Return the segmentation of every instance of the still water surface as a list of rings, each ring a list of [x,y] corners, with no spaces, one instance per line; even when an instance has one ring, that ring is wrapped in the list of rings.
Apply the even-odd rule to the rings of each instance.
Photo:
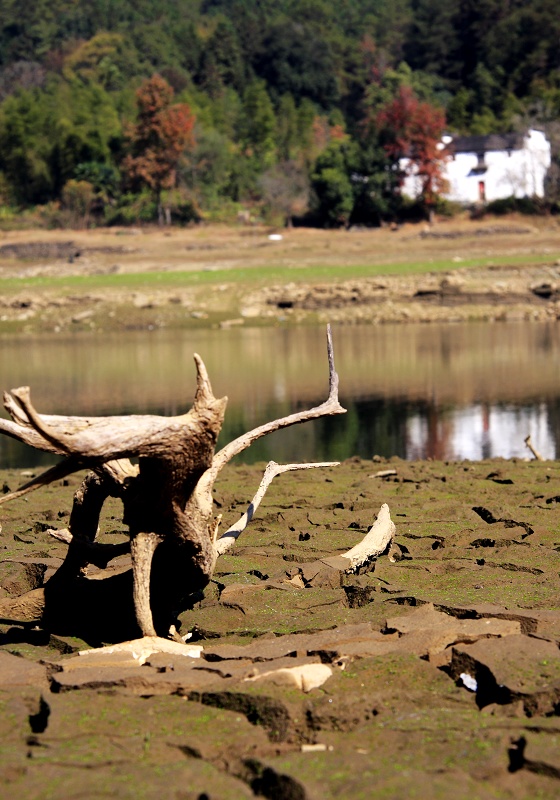
[[[528,435],[545,458],[556,458],[560,452],[560,324],[527,323],[470,323],[448,325],[342,326],[333,330],[336,364],[340,377],[340,400],[349,413],[278,432],[254,444],[242,457],[247,462],[275,459],[279,462],[397,455],[408,460],[429,457],[447,459],[530,456],[523,439]],[[205,361],[217,396],[228,394],[229,402],[221,443],[271,419],[321,402],[327,395],[328,371],[324,328],[248,328],[178,332],[144,332],[35,339],[6,338],[0,341],[0,373],[2,390],[29,384],[36,408],[41,412],[84,415],[144,413],[178,414],[190,407],[196,383],[192,354],[197,351]],[[0,468],[53,463],[53,457],[33,450],[0,435]]]

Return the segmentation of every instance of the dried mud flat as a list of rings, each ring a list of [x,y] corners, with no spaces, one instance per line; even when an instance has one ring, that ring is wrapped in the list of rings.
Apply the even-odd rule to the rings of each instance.
[[[182,634],[193,631],[186,654],[96,651],[81,657],[76,652],[98,642],[85,642],[60,629],[49,633],[25,625],[3,624],[0,629],[0,796],[35,798],[85,797],[218,799],[262,796],[276,800],[335,798],[557,798],[560,793],[560,529],[558,515],[560,466],[554,461],[445,462],[364,461],[353,459],[330,471],[280,476],[234,551],[220,559],[213,583],[179,618]],[[80,476],[6,504],[2,510],[0,596],[13,596],[46,583],[64,555],[64,545],[48,537],[45,529],[64,526]],[[360,539],[385,501],[397,526],[396,547],[361,575],[343,575],[335,558]],[[238,518],[260,477],[258,467],[228,467],[215,493],[216,508],[228,524]],[[117,503],[103,512],[101,541],[114,543],[125,539]],[[13,489],[25,479],[19,472],[2,472],[0,484]]]

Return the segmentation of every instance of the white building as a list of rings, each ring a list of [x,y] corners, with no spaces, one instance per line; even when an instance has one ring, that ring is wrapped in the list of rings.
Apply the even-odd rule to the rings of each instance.
[[[551,147],[543,132],[532,129],[524,133],[516,133],[469,136],[444,136],[439,149],[448,154],[444,165],[443,176],[447,185],[443,195],[448,200],[463,204],[483,203],[505,198],[543,197],[545,192],[544,186],[546,174],[551,164]],[[421,194],[421,179],[411,171],[409,159],[402,159],[399,166],[407,174],[403,186],[403,194],[415,198]]]

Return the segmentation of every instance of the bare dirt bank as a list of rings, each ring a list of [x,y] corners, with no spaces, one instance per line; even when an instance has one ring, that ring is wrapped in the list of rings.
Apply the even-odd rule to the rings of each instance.
[[[288,284],[272,286],[249,294],[241,310],[241,316],[267,318],[280,315],[302,322],[314,314],[318,320],[344,323],[433,322],[525,320],[548,320],[560,318],[560,267],[552,266],[516,268],[508,266],[467,270],[459,269],[442,274],[429,272],[422,275],[405,277],[388,275],[377,278],[318,284]]]
[[[512,220],[505,222],[443,222],[433,229],[406,226],[396,231],[337,231],[295,230],[284,232],[280,241],[270,240],[267,229],[204,228],[166,231],[106,231],[2,233],[0,240],[0,332],[27,333],[96,330],[146,329],[209,325],[243,325],[332,321],[337,323],[487,320],[556,320],[560,313],[560,230],[554,221],[539,221],[539,226]]]

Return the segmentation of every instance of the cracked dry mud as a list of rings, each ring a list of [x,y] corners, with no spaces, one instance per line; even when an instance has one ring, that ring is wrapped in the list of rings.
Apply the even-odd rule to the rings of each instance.
[[[359,798],[557,798],[560,793],[560,531],[558,516],[560,466],[555,462],[369,462],[353,459],[326,473],[280,476],[234,551],[220,559],[212,584],[179,618],[182,634],[193,632],[184,654],[98,651],[77,655],[94,643],[71,638],[66,630],[47,632],[7,623],[0,626],[0,796],[34,798],[88,797],[205,799],[265,797],[280,800]],[[64,544],[48,539],[45,529],[64,525],[80,475],[53,486],[6,505],[2,514],[0,596],[18,595],[47,581],[64,553]],[[382,502],[387,502],[397,527],[396,546],[363,575],[342,575],[335,557],[360,539]],[[231,466],[215,490],[215,503],[226,525],[240,514],[260,477],[259,467]],[[116,542],[125,538],[116,502],[103,513],[101,541]],[[0,483],[13,489],[24,479],[16,472],[2,472]]]

